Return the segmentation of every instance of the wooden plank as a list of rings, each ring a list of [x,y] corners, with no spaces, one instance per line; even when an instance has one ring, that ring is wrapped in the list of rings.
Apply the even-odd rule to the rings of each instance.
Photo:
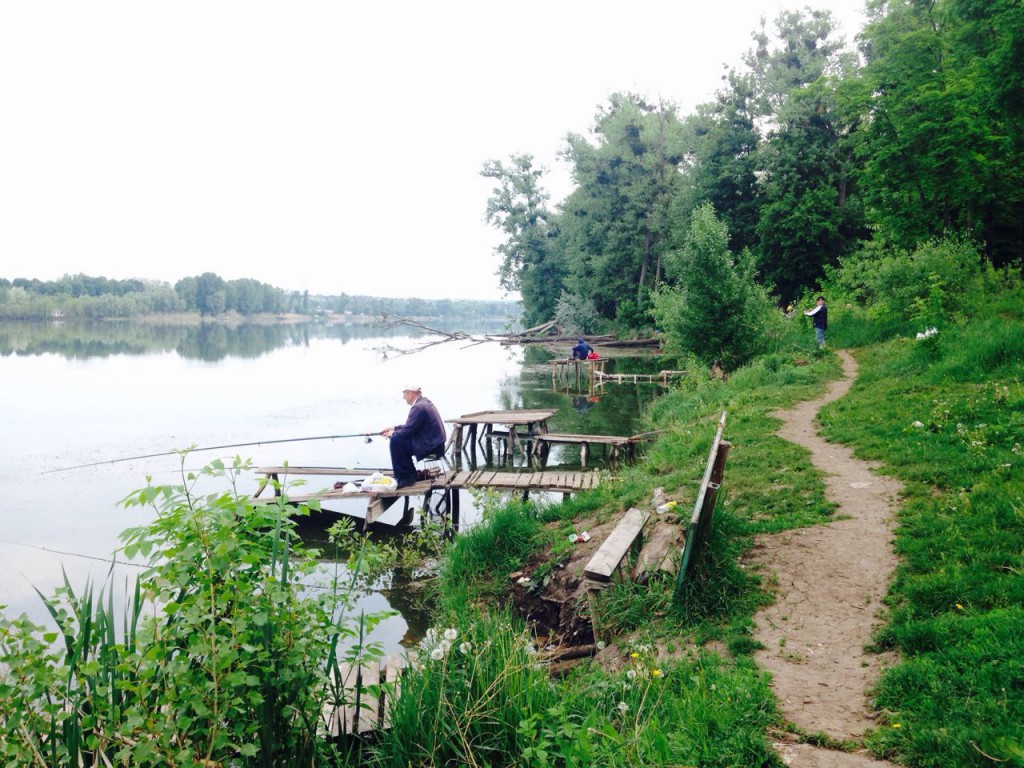
[[[363,664],[360,668],[360,684],[357,694],[357,714],[356,733],[366,733],[376,728],[379,722],[380,696],[371,694],[365,690],[367,686],[378,685],[380,681],[380,659],[374,659]]]
[[[268,466],[255,469],[256,474],[269,475],[273,474],[284,475],[318,475],[352,477],[369,476],[376,472],[391,475],[393,471],[389,468],[357,468],[314,466]]]
[[[383,699],[381,728],[389,728],[391,724],[391,710],[400,693],[402,675],[406,666],[406,658],[399,654],[392,654],[385,658],[384,681],[387,685]]]
[[[630,508],[625,514],[588,563],[584,570],[586,576],[598,581],[609,581],[627,553],[641,534],[651,512]]]
[[[354,733],[353,729],[355,716],[354,695],[357,683],[358,669],[347,663],[341,663],[338,667],[338,685],[343,701],[335,708],[333,728],[331,732],[333,736]]]

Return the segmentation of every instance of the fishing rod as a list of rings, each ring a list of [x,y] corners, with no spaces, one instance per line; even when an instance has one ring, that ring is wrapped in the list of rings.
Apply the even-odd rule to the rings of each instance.
[[[42,471],[40,474],[47,474],[122,462],[182,454],[201,451],[221,450],[225,449],[305,441],[328,440],[362,437],[365,443],[371,443],[373,437],[379,436],[380,432],[357,433],[269,440],[204,447],[198,447],[154,453],[94,462]]]

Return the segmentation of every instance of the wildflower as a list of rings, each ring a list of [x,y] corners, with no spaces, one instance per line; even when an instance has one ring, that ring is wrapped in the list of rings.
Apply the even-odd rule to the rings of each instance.
[[[441,647],[437,647],[432,650],[430,655],[432,659],[436,661],[444,658],[445,652]]]
[[[457,638],[458,634],[457,629],[453,628],[449,628],[444,631],[444,638],[449,641],[453,641]]]
[[[599,640],[596,644],[597,650],[604,650],[606,646],[606,644],[603,640]]]
[[[471,643],[467,642],[462,642],[459,647],[459,651],[464,655],[468,654],[472,649]]]
[[[901,728],[901,724],[899,723],[893,723],[892,726],[894,729],[898,729]]]
[[[636,670],[632,669],[629,669],[626,674],[627,678],[631,680],[636,678],[637,674]]]
[[[438,648],[441,649],[442,653],[446,653],[450,650],[451,646],[451,642],[447,639],[442,639],[438,644]]]
[[[620,701],[617,706],[620,712],[625,713],[629,710],[629,705],[624,701]]]
[[[630,658],[635,659],[639,658],[639,653],[635,651],[630,654]]]
[[[959,610],[963,610],[964,608],[962,604],[958,603],[956,603],[956,609]]]
[[[658,678],[662,676],[662,671],[660,668],[656,668],[651,670],[651,674],[653,678]]]

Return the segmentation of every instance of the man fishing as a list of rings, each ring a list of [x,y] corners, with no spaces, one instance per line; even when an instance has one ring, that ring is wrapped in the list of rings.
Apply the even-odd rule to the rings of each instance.
[[[411,407],[405,424],[383,429],[380,434],[390,439],[390,453],[394,475],[398,489],[413,484],[419,479],[412,458],[443,454],[445,448],[446,432],[443,420],[433,403],[422,395],[420,387],[409,385],[403,391],[403,397]]]

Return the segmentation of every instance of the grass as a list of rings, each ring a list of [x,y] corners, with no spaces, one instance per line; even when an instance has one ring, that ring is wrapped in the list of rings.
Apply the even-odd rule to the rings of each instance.
[[[937,336],[917,342],[913,322],[877,322],[862,313],[837,308],[829,342],[856,345],[861,376],[849,394],[820,411],[819,420],[828,439],[853,446],[858,457],[881,463],[881,472],[899,477],[905,484],[895,545],[901,563],[889,595],[890,619],[874,639],[878,650],[897,649],[902,661],[882,677],[874,694],[878,726],[863,740],[837,745],[844,749],[864,748],[909,766],[1024,765],[1024,477],[1024,301],[996,293],[973,302],[979,318],[947,323]],[[836,509],[825,497],[823,479],[804,450],[778,438],[775,411],[819,395],[841,371],[835,355],[817,350],[796,327],[774,353],[733,374],[726,384],[689,378],[649,407],[649,425],[667,430],[639,465],[624,472],[619,482],[542,512],[531,546],[540,552],[551,545],[545,528],[646,503],[659,485],[681,500],[679,514],[688,518],[719,413],[728,411],[726,437],[733,443],[709,547],[679,600],[673,600],[670,579],[643,586],[619,582],[600,596],[601,621],[624,647],[661,648],[661,664],[669,647],[674,679],[690,679],[688,685],[662,686],[641,727],[627,728],[624,720],[608,719],[611,691],[619,691],[621,672],[590,665],[556,683],[558,704],[537,700],[525,722],[533,741],[545,745],[546,757],[521,752],[516,765],[584,765],[557,734],[609,733],[605,746],[586,753],[586,760],[611,765],[777,765],[764,737],[767,724],[786,727],[775,715],[771,694],[753,665],[752,617],[770,589],[742,566],[754,536],[831,521]],[[725,730],[698,672],[709,667],[722,676],[714,690],[730,704],[753,702],[752,708]],[[723,656],[704,647],[713,640],[730,650]],[[583,699],[602,716],[586,715]]]
[[[904,481],[907,494],[900,511],[897,549],[901,563],[889,597],[893,618],[876,639],[879,646],[899,650],[903,662],[881,678],[875,700],[885,717],[869,743],[881,754],[894,754],[909,765],[1024,765],[1024,474],[1024,387],[1020,378],[1024,360],[1024,322],[1019,304],[1003,307],[999,317],[950,328],[924,343],[896,339],[861,352],[861,377],[849,395],[828,407],[823,419],[828,437],[856,446],[860,457],[884,462],[887,471]]]
[[[76,595],[66,588],[49,602],[61,633],[48,634],[24,619],[0,619],[0,753],[8,765],[175,764],[429,766],[436,765],[601,766],[779,766],[767,729],[782,727],[766,677],[753,662],[752,614],[769,599],[769,587],[743,565],[756,535],[829,522],[836,512],[806,451],[778,438],[775,411],[819,395],[841,372],[834,354],[817,351],[806,328],[794,323],[773,352],[721,382],[690,376],[648,408],[649,425],[665,431],[642,463],[623,472],[618,481],[554,506],[485,504],[487,523],[457,537],[444,558],[436,593],[438,628],[429,636],[392,712],[392,727],[364,750],[338,755],[313,734],[327,676],[322,653],[353,627],[339,620],[338,605],[301,602],[291,587],[311,564],[279,514],[248,507],[233,498],[181,499],[169,488],[144,488],[135,504],[171,503],[151,527],[126,532],[126,547],[147,557],[151,565],[129,605],[154,604],[154,610],[114,617],[108,591]],[[915,342],[909,321],[872,322],[868,314],[836,306],[830,343],[859,344],[860,377],[850,393],[818,414],[823,431],[904,482],[895,545],[901,561],[889,594],[890,621],[873,638],[878,649],[899,651],[901,662],[883,675],[874,694],[878,725],[865,739],[872,752],[910,766],[1024,766],[1024,300],[1012,291],[966,302],[978,316],[947,323],[935,337]],[[680,518],[689,518],[719,414],[728,411],[726,436],[733,444],[708,545],[678,600],[673,579],[654,580],[643,589],[621,582],[601,595],[602,626],[615,631],[621,664],[605,667],[588,661],[557,679],[541,668],[527,628],[506,610],[508,574],[528,562],[565,557],[564,532],[580,517],[602,521],[625,508],[647,504],[657,486],[679,500]],[[850,750],[864,746],[806,734],[807,741]]]

